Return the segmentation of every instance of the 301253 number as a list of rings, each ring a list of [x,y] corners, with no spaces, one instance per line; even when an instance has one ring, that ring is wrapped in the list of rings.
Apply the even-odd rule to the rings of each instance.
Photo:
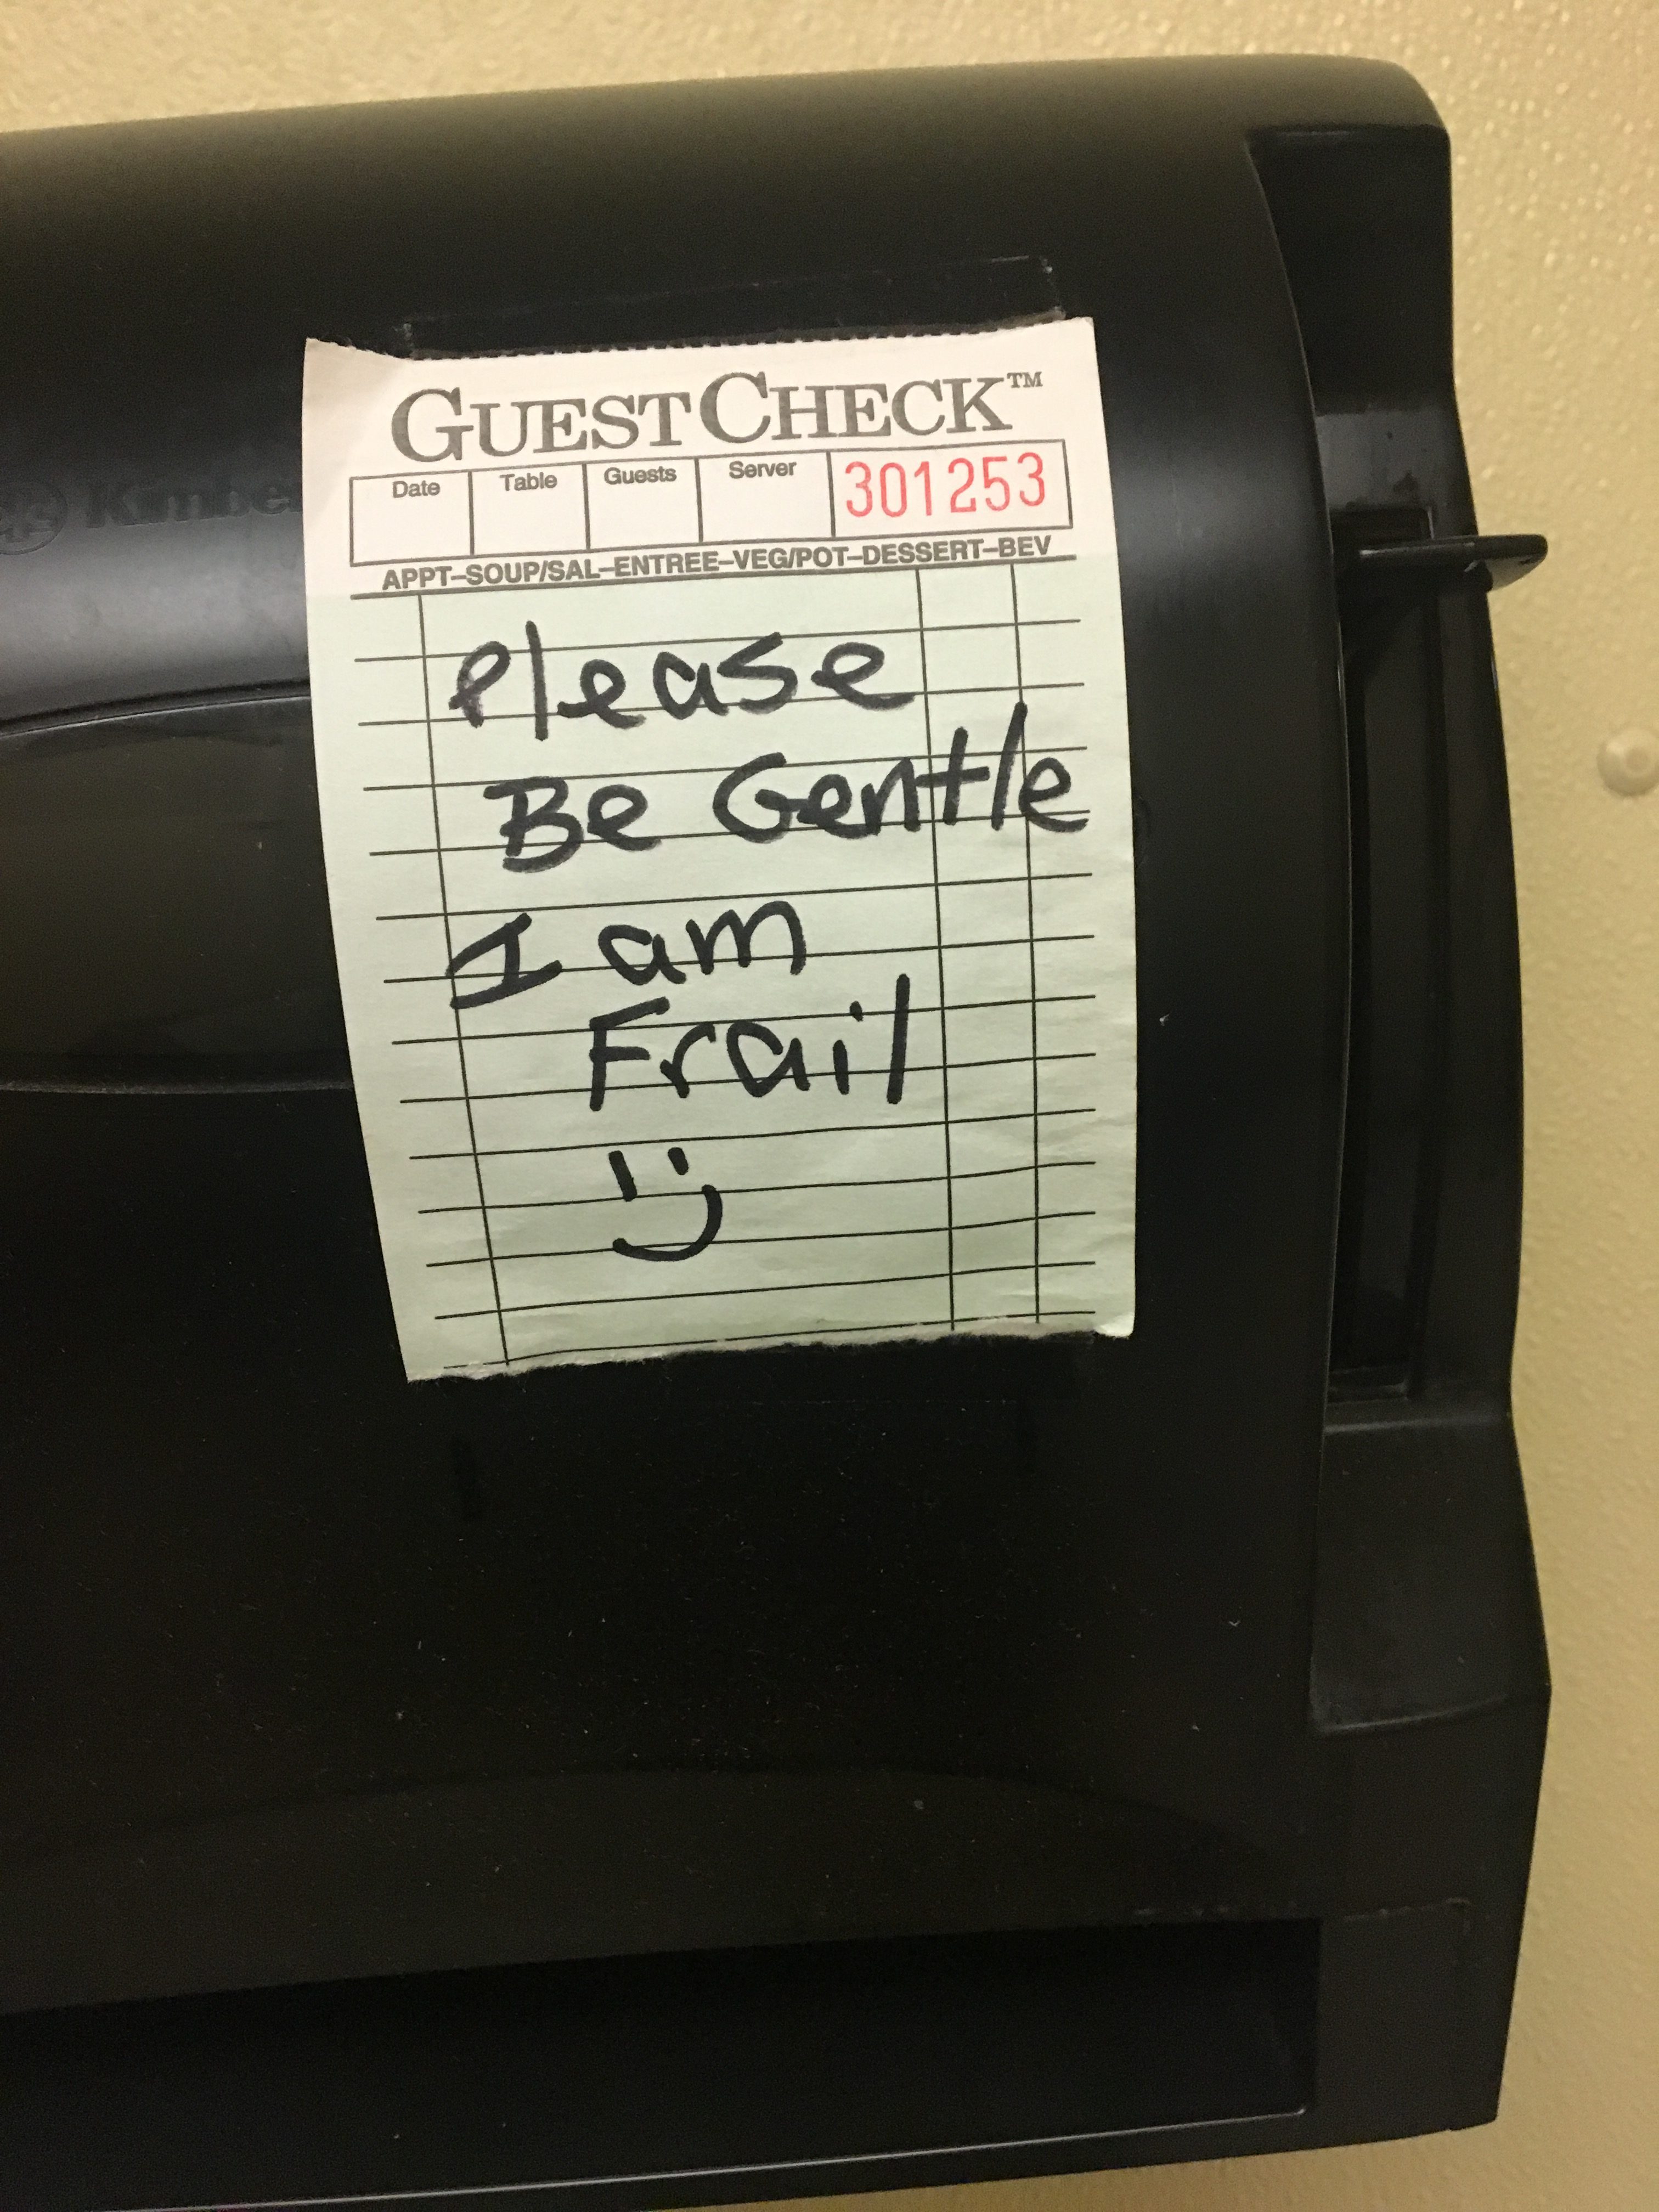
[[[962,521],[981,514],[1002,515],[1012,510],[1042,510],[1050,502],[1049,478],[1042,452],[1029,448],[1017,452],[960,453],[907,460],[895,459],[876,462],[860,456],[845,457],[839,463],[841,511],[854,523],[927,522],[939,517]]]

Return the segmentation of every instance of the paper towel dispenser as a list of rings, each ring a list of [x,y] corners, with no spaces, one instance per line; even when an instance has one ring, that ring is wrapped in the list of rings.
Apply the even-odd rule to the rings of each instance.
[[[1371,64],[1231,61],[952,71],[447,101],[26,134],[0,143],[0,278],[27,309],[0,370],[0,1175],[9,1279],[0,1581],[0,2195],[38,2210],[307,2201],[699,2203],[1306,2147],[1478,2123],[1495,2110],[1542,1753],[1548,1683],[1508,1395],[1520,1214],[1520,1063],[1513,872],[1486,592],[1542,557],[1541,540],[1479,535],[1452,394],[1448,143],[1415,84]],[[1140,1015],[1134,1334],[755,1351],[410,1386],[399,1364],[340,1018],[311,757],[300,514],[300,368],[308,336],[420,356],[1094,319],[1111,440],[1133,772]]]

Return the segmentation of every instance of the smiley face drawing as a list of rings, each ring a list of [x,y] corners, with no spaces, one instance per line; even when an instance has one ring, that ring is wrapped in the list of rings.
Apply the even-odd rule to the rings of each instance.
[[[718,1189],[706,1183],[701,1188],[707,1208],[706,1222],[700,1234],[690,1243],[678,1246],[636,1245],[620,1237],[613,1240],[612,1249],[623,1257],[653,1262],[676,1262],[691,1259],[711,1245],[719,1233],[723,1218],[723,1200]],[[607,1156],[623,1201],[632,1201],[638,1194],[637,1188],[623,1152],[614,1149]],[[677,1146],[668,1148],[668,1160],[677,1176],[684,1176],[690,1171],[684,1151]]]

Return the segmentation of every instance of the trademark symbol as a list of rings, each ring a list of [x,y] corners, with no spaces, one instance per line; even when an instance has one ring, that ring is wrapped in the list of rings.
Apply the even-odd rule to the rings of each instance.
[[[1011,388],[1018,389],[1030,389],[1040,388],[1042,384],[1042,373],[1039,371],[1016,371],[1010,374],[1008,380]]]

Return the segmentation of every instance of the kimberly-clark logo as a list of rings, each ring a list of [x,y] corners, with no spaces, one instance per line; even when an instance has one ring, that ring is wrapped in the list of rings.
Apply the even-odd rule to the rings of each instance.
[[[53,487],[34,481],[0,480],[0,555],[21,554],[41,549],[58,534],[67,519],[68,507],[63,494]]]
[[[86,519],[88,528],[124,527],[224,519],[252,514],[271,515],[301,511],[301,487],[297,482],[274,482],[248,489],[222,483],[206,486],[127,482],[95,483],[89,488]]]

